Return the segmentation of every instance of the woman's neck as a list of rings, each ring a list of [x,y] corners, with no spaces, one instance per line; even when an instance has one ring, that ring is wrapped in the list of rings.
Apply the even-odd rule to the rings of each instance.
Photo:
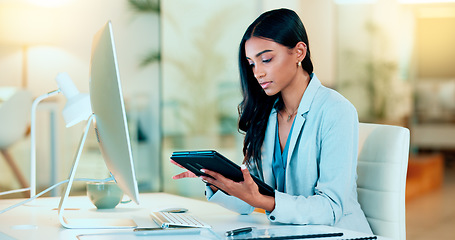
[[[287,112],[295,112],[299,106],[302,97],[308,85],[310,80],[310,76],[307,72],[302,69],[291,84],[285,89],[281,90],[281,95],[283,100],[284,106]]]

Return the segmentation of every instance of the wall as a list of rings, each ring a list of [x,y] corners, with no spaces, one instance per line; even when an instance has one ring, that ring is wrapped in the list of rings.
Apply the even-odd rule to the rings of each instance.
[[[139,182],[143,181],[146,188],[153,189],[159,185],[157,180],[150,178],[158,175],[156,166],[160,150],[159,129],[159,64],[153,64],[141,68],[139,64],[146,52],[157,48],[159,40],[159,19],[157,15],[149,14],[139,14],[132,9],[125,0],[68,0],[56,5],[48,6],[37,5],[32,1],[14,1],[6,0],[0,2],[0,13],[14,12],[15,16],[25,9],[51,16],[53,36],[46,42],[33,43],[33,40],[24,42],[28,45],[28,88],[35,97],[57,88],[54,78],[58,72],[67,72],[81,92],[88,92],[89,61],[92,37],[108,20],[112,21],[121,79],[125,101],[129,117],[130,128],[141,124],[145,132],[149,137],[147,142],[139,144],[135,139],[137,129],[130,129],[133,143],[133,154],[141,166],[137,172]],[[9,33],[0,31],[0,86],[20,86],[22,69],[22,40],[14,42],[4,40],[10,38]],[[83,123],[69,129],[64,129],[62,116],[58,113],[58,149],[59,179],[66,178],[83,128]],[[41,186],[49,186],[49,125],[47,111],[42,111],[38,116],[37,147],[38,151],[38,178]],[[14,146],[13,151],[24,172],[28,172],[28,141]],[[85,175],[97,175],[89,172],[98,166],[83,158],[81,162],[81,172],[86,171]],[[91,159],[89,150],[94,149],[94,157],[98,162],[100,157],[96,145],[91,148],[90,144],[94,142],[89,139],[86,158]],[[2,165],[1,182],[13,184],[8,176],[6,168]],[[15,25],[14,21],[5,18],[11,14],[0,14],[2,24]],[[60,111],[63,107],[65,101],[62,95],[54,98]],[[148,122],[143,125],[143,119]],[[90,138],[95,137],[91,133]]]
[[[413,44],[413,15],[394,0],[385,0],[371,3],[358,4],[341,4],[336,6],[337,20],[337,81],[337,89],[356,106],[361,121],[368,122],[378,122],[401,125],[405,125],[412,111],[412,107],[410,67]]]

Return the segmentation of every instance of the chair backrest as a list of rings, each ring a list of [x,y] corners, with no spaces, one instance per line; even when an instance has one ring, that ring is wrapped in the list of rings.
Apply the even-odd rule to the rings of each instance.
[[[375,124],[359,123],[359,151],[357,172],[358,176],[357,183],[358,200],[365,214],[374,234],[395,239],[406,239],[405,210],[405,194],[407,167],[409,155],[409,150],[410,134],[409,129],[397,126]]]
[[[27,129],[28,125],[30,121],[30,115],[32,103],[32,97],[30,92],[22,89],[11,87],[2,87],[0,90],[0,149],[5,149],[17,141],[23,138]]]

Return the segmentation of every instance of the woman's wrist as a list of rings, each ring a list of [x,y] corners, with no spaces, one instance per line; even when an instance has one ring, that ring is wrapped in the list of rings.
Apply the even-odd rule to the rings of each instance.
[[[215,187],[215,186],[211,184],[207,184],[205,185],[209,186],[213,193],[216,193],[218,190],[219,189]]]
[[[255,202],[254,207],[261,208],[267,211],[271,212],[274,210],[275,206],[275,198],[271,196],[262,195],[261,193],[261,196],[254,199],[257,199],[256,204]]]

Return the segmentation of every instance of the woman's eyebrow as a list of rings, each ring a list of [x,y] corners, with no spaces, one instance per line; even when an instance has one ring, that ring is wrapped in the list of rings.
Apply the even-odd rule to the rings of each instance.
[[[265,50],[263,51],[262,51],[256,54],[256,57],[258,57],[263,54],[267,52],[271,52],[273,50]]]
[[[255,57],[258,57],[263,54],[268,52],[272,52],[274,50],[264,50],[260,52],[255,55]],[[249,59],[251,58],[247,57],[245,58]]]

